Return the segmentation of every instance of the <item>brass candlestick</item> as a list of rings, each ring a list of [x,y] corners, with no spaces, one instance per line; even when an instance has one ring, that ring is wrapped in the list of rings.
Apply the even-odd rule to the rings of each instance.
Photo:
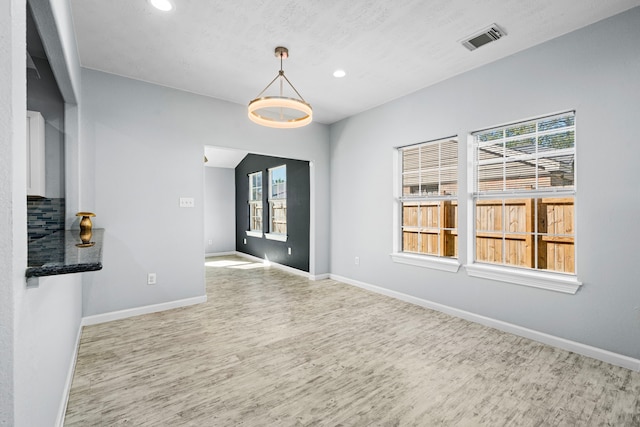
[[[91,217],[97,216],[93,213],[89,212],[79,212],[75,215],[83,217],[80,222],[80,238],[82,243],[75,245],[78,247],[90,247],[95,245],[95,242],[91,242],[92,232],[92,224]]]

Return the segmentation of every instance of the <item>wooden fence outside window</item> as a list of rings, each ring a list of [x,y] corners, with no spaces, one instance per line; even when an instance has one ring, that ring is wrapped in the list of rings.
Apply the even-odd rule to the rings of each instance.
[[[477,200],[476,205],[476,261],[502,264],[571,273],[575,273],[575,242],[573,225],[574,207],[573,198],[548,198],[530,199],[510,199],[502,200]],[[536,216],[537,207],[537,234],[535,228]]]
[[[490,200],[476,200],[476,261],[575,274],[574,197],[558,198],[543,198],[504,199]],[[456,201],[440,201],[424,202],[403,202],[403,251],[439,256],[458,257],[458,235],[457,231],[458,207]],[[537,212],[537,231],[536,227],[536,210]]]
[[[271,228],[270,232],[276,234],[287,234],[287,206],[285,201],[274,200],[270,202],[271,208]]]
[[[403,251],[439,256],[452,257],[458,257],[458,237],[457,233],[458,207],[456,201],[422,201],[418,202],[403,202]]]

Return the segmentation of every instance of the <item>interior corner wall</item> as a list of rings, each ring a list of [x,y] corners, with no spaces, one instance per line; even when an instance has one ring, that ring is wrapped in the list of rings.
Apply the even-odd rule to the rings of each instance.
[[[638,282],[635,268],[639,261],[637,245],[640,240],[640,199],[638,195],[640,145],[637,141],[636,128],[640,114],[640,57],[636,44],[640,37],[640,8],[636,8],[461,75],[337,123],[331,126],[331,269],[334,274],[498,320],[635,358],[640,358],[640,316]],[[471,160],[466,148],[467,137],[471,132],[502,124],[574,109],[576,113],[577,178],[576,229],[578,279],[584,284],[575,295],[469,277],[463,268],[453,273],[394,263],[389,256],[393,249],[393,147],[458,135],[460,142],[459,209],[460,260],[462,264],[473,261],[466,258],[469,230],[467,226],[468,180],[466,165]],[[359,265],[354,264],[354,256],[360,257]],[[470,54],[481,54],[488,46]]]
[[[15,368],[18,358],[14,344],[19,339],[16,316],[19,309],[19,297],[26,267],[27,248],[26,243],[26,153],[23,142],[26,138],[26,85],[25,72],[26,64],[24,51],[26,44],[26,0],[11,0],[0,2],[0,92],[0,161],[0,232],[2,236],[0,242],[0,425],[15,426],[15,410],[16,406],[15,387],[16,378]]]
[[[3,238],[0,243],[0,363],[0,424],[20,426],[56,425],[65,399],[65,386],[75,349],[75,342],[79,329],[81,309],[81,290],[78,275],[41,279],[40,287],[27,289],[24,275],[27,263],[26,166],[26,65],[25,56],[26,12],[27,2],[23,0],[11,0],[0,4],[0,75],[0,148],[0,225]],[[61,1],[34,2],[40,22],[46,22],[48,27],[44,31],[50,44],[57,45],[59,50],[76,51],[72,27],[55,21],[53,11]],[[79,69],[79,63],[56,57],[67,71]],[[71,23],[69,8],[63,8],[58,16],[66,16],[66,22]]]
[[[236,231],[235,238],[237,251],[245,253],[280,264],[295,268],[302,271],[309,272],[310,222],[310,177],[309,162],[305,161],[252,154],[248,154],[235,169],[236,189]],[[287,223],[287,242],[267,239],[264,235],[269,232],[269,211],[267,198],[269,193],[269,178],[268,169],[286,165]],[[249,185],[248,174],[262,171],[263,216],[263,237],[247,236],[246,232],[249,228],[249,216],[248,205]]]
[[[204,240],[205,254],[213,254],[231,252],[235,251],[235,170],[230,168],[204,167],[205,180],[204,191]]]
[[[82,140],[93,143],[95,171],[95,226],[106,229],[102,268],[83,288],[84,316],[95,315],[205,295],[204,276],[204,201],[205,183],[202,158],[205,145],[292,157],[315,161],[317,172],[317,233],[328,234],[329,172],[328,130],[326,125],[314,124],[298,129],[285,131],[258,126],[247,119],[245,106],[92,70],[82,69],[82,113],[81,118]],[[321,273],[328,273],[328,245],[324,239],[316,239],[315,266]],[[193,197],[196,208],[179,208],[179,197]],[[147,273],[157,274],[157,285],[147,285]]]

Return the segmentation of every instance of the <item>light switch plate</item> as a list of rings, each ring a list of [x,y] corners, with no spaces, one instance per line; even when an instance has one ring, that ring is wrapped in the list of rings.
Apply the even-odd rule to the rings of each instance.
[[[195,204],[194,198],[184,197],[180,197],[179,202],[179,206],[182,208],[192,208],[196,205]]]

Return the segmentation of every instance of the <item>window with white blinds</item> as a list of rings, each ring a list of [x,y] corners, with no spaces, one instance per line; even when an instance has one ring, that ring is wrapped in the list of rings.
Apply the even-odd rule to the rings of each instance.
[[[401,210],[402,252],[457,258],[458,252],[457,220],[458,166],[458,145],[457,138],[448,138],[399,148],[401,163],[401,187],[400,200]]]
[[[575,155],[576,151],[575,124],[575,113],[571,111],[564,113],[489,129],[473,133],[474,165],[474,209],[475,221],[474,240],[475,262],[487,263],[539,270],[575,274],[574,200],[576,187],[575,178]]]
[[[263,229],[262,224],[263,212],[262,189],[262,172],[256,172],[249,175],[249,231],[258,232],[262,232]]]

